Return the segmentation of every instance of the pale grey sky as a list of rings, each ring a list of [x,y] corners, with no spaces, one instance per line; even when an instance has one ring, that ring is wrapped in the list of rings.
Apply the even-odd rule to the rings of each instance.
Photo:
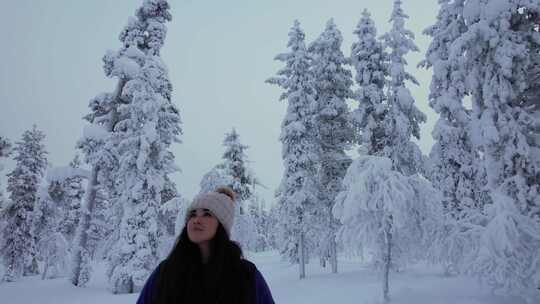
[[[168,67],[173,87],[173,100],[181,111],[184,133],[181,144],[172,148],[182,172],[173,176],[180,192],[189,199],[196,193],[201,176],[221,160],[223,136],[233,127],[237,129],[243,143],[250,146],[247,152],[253,170],[268,190],[261,189],[261,193],[269,203],[282,176],[281,145],[278,139],[286,104],[277,100],[281,89],[264,83],[265,79],[273,75],[283,65],[273,60],[275,55],[286,50],[287,34],[294,19],[298,19],[306,33],[307,42],[312,41],[320,34],[329,18],[333,18],[344,36],[343,51],[347,57],[354,38],[352,33],[365,7],[369,10],[377,26],[379,35],[388,30],[393,0],[369,1],[276,0],[268,1],[240,0],[218,1],[170,0],[173,20],[168,26],[168,35],[161,55]],[[118,35],[141,1],[135,0],[24,0],[10,1],[3,0],[0,16],[0,34],[2,38],[0,80],[0,134],[8,137],[12,142],[18,140],[23,132],[35,123],[47,134],[46,143],[52,165],[66,165],[73,157],[75,143],[82,133],[88,100],[99,93],[112,90],[116,81],[105,77],[101,67],[101,58],[107,49],[116,50],[119,46]],[[420,87],[410,87],[420,109],[428,115],[428,123],[423,125],[420,146],[424,153],[428,153],[433,141],[430,134],[437,115],[426,104],[431,71],[417,70],[416,65],[423,57],[430,39],[420,33],[434,22],[438,7],[436,0],[404,0],[403,7],[410,18],[405,25],[416,34],[416,42],[421,51],[408,57],[410,70],[419,80]],[[13,161],[4,161],[6,165],[0,176],[1,184],[5,186],[5,174],[13,168]]]

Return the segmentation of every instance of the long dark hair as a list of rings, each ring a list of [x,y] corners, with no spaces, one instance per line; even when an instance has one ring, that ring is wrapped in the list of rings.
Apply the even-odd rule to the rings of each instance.
[[[156,284],[154,303],[159,304],[202,303],[206,302],[211,303],[250,303],[253,296],[253,284],[250,272],[242,261],[242,251],[239,245],[229,239],[229,237],[220,223],[210,246],[211,250],[211,255],[207,264],[203,265],[200,251],[197,245],[189,240],[186,225],[183,229],[173,249],[167,258],[162,262]]]

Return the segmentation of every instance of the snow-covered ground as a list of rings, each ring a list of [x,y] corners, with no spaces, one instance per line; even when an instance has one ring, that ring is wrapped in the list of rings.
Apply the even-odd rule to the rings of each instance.
[[[320,267],[315,259],[307,268],[307,280],[297,280],[297,267],[281,262],[276,252],[248,254],[249,259],[254,261],[266,279],[278,304],[314,304],[318,303],[361,304],[380,303],[381,284],[377,274],[358,261],[348,260],[340,260],[340,274],[332,274],[326,269]],[[491,295],[488,289],[483,287],[474,279],[461,277],[445,277],[439,269],[417,266],[396,274],[392,274],[390,283],[391,303],[398,304],[523,304],[526,303],[519,299]],[[108,291],[104,265],[97,265],[96,272],[87,288],[75,288],[66,279],[42,280],[38,277],[25,277],[20,282],[0,284],[0,302],[12,304],[113,304],[135,303],[138,295],[113,295]]]

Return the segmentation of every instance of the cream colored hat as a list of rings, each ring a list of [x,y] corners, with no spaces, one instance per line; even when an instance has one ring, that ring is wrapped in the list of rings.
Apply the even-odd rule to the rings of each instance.
[[[234,206],[235,194],[229,187],[220,187],[215,190],[197,195],[188,209],[186,213],[186,223],[187,223],[190,212],[196,209],[206,209],[210,210],[223,226],[229,236],[234,220]]]

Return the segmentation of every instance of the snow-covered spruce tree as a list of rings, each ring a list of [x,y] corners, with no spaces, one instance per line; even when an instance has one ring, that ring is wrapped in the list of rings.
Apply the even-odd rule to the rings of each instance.
[[[533,301],[534,293],[540,285],[540,226],[539,212],[540,182],[540,158],[538,136],[538,126],[539,122],[537,97],[530,98],[528,91],[532,93],[537,85],[529,73],[535,69],[540,35],[538,31],[540,2],[512,0],[502,1],[496,3],[470,0],[464,3],[464,16],[468,29],[452,45],[450,52],[451,60],[462,67],[466,76],[466,89],[472,100],[473,144],[480,149],[484,158],[482,164],[486,170],[487,188],[493,202],[486,210],[489,220],[482,234],[478,255],[472,260],[468,268],[494,289],[496,293],[516,295]]]
[[[175,243],[176,233],[176,226],[177,219],[180,215],[181,204],[183,204],[185,200],[177,191],[175,183],[165,174],[163,188],[160,193],[160,204],[158,210],[158,225],[162,226],[163,235],[160,239],[160,243],[159,256],[165,258],[170,251],[170,246]]]
[[[181,196],[177,196],[160,205],[159,211],[164,220],[160,223],[163,225],[168,237],[170,238],[174,238],[180,234],[183,227],[184,222],[185,218],[185,211],[189,205],[190,202],[185,198]],[[182,220],[179,227],[178,223],[180,219]]]
[[[174,236],[175,232],[175,228],[174,228],[177,215],[177,211],[176,204],[167,204],[170,202],[177,199],[179,195],[176,189],[175,183],[166,175],[164,181],[164,185],[163,189],[160,194],[161,198],[160,206],[159,221],[161,225],[164,225],[166,231],[170,236]]]
[[[258,196],[254,196],[249,205],[248,206],[248,210],[249,216],[252,220],[256,230],[256,239],[254,245],[252,249],[256,252],[263,251],[269,249],[268,224],[268,212],[264,209],[265,204],[264,200]]]
[[[165,22],[171,20],[168,2],[161,0],[146,0],[136,13],[137,18],[127,26],[143,29],[141,42],[136,39],[129,41],[128,51],[135,55],[136,61],[135,77],[127,81],[122,91],[121,98],[125,104],[118,108],[119,120],[114,129],[113,135],[116,142],[119,161],[119,169],[115,174],[117,181],[115,185],[117,196],[115,203],[122,205],[122,215],[119,239],[114,245],[109,255],[109,282],[113,293],[130,293],[139,291],[159,261],[159,240],[163,233],[163,228],[157,223],[158,209],[161,203],[161,192],[164,188],[165,176],[177,170],[174,164],[174,155],[168,150],[171,144],[179,141],[178,137],[181,133],[179,112],[170,100],[171,88],[166,68],[158,54],[166,35]],[[122,62],[124,55],[120,54],[115,60]]]
[[[8,157],[11,153],[11,143],[6,137],[0,136],[0,173],[4,169],[2,161],[2,158]],[[7,199],[4,195],[3,191],[5,186],[0,183],[0,231],[4,231],[6,223],[3,217],[3,210],[4,206],[7,206]],[[0,281],[3,276],[4,271],[3,268],[3,264],[0,264]],[[2,246],[2,236],[0,233],[0,249]],[[2,258],[0,255],[0,260]]]
[[[395,0],[390,21],[392,25],[390,31],[382,36],[384,48],[388,49],[388,73],[389,77],[387,95],[387,112],[384,118],[385,130],[382,156],[391,158],[395,169],[406,175],[411,175],[422,171],[422,154],[417,145],[411,141],[411,136],[420,139],[420,123],[426,122],[426,116],[415,106],[413,97],[406,86],[407,82],[419,84],[413,75],[405,71],[406,62],[405,55],[411,51],[419,51],[414,42],[414,34],[409,30],[405,29],[404,24],[408,17],[401,8],[402,0]]]
[[[66,240],[63,235],[59,232],[59,224],[63,214],[62,213],[60,207],[64,198],[65,193],[60,182],[56,181],[51,182],[47,179],[43,179],[37,193],[36,205],[33,214],[32,233],[38,238],[37,247],[38,256],[43,263],[42,279],[53,279],[65,275],[67,268],[68,245]]]
[[[83,215],[79,225],[73,257],[71,281],[75,285],[83,287],[90,278],[91,268],[89,264],[90,258],[91,229],[92,221],[96,213],[103,212],[103,210],[94,210],[96,204],[102,202],[117,201],[119,195],[114,172],[119,169],[118,151],[119,137],[114,133],[118,132],[118,124],[121,117],[119,106],[130,102],[124,91],[133,91],[133,88],[126,89],[128,82],[138,77],[141,72],[141,67],[145,65],[146,57],[157,56],[165,38],[166,30],[164,23],[171,19],[168,9],[168,3],[163,0],[146,0],[136,13],[136,18],[131,18],[120,35],[122,46],[117,52],[109,51],[104,57],[104,68],[106,76],[118,78],[117,86],[114,92],[100,94],[90,102],[91,113],[85,117],[92,125],[85,128],[85,134],[79,145],[85,153],[86,161],[92,166],[92,173],[87,188],[82,208]],[[175,122],[171,125],[176,127],[179,122],[178,112],[175,107],[170,101],[171,86],[163,70],[155,69],[146,69],[157,73],[152,78],[161,80],[151,83],[168,102],[168,111],[159,113],[165,117],[161,122],[170,119]],[[116,204],[111,207],[113,217],[111,221],[120,224],[113,218],[122,216],[123,211],[120,205]],[[106,242],[110,245],[119,238],[119,233],[113,233]],[[172,154],[166,157],[172,158]]]
[[[351,72],[345,68],[346,59],[341,50],[342,35],[331,18],[327,23],[325,29],[317,39],[310,45],[308,49],[313,59],[311,68],[314,76],[313,84],[316,92],[316,114],[315,118],[318,144],[320,145],[317,177],[321,186],[319,193],[318,206],[313,210],[312,225],[316,227],[313,231],[316,235],[312,238],[318,240],[316,251],[319,255],[324,266],[327,257],[330,261],[332,273],[337,273],[337,245],[334,237],[340,223],[331,215],[331,209],[334,204],[335,197],[340,190],[342,179],[352,160],[344,153],[352,144],[354,135],[349,110],[345,99],[352,97],[351,86],[353,82]]]
[[[90,124],[85,126],[82,137],[76,145],[84,153],[84,161],[92,168],[81,205],[81,212],[71,250],[70,274],[69,279],[72,284],[76,286],[84,287],[91,277],[92,272],[91,259],[96,246],[92,240],[96,238],[96,228],[99,224],[98,215],[108,211],[103,210],[108,198],[114,196],[114,191],[109,191],[113,186],[112,172],[116,171],[118,167],[114,143],[111,139],[111,133],[118,120],[117,108],[121,102],[120,94],[125,83],[132,75],[129,69],[125,69],[124,74],[119,66],[112,73],[112,68],[107,56],[104,56],[104,68],[107,76],[119,78],[115,91],[111,93],[102,93],[98,95],[89,102],[90,113],[84,117]]]
[[[230,177],[229,183],[225,184],[233,189],[237,195],[236,202],[236,211],[235,222],[232,229],[231,237],[240,243],[245,249],[253,250],[257,237],[257,231],[253,220],[247,211],[247,207],[255,196],[255,186],[259,184],[257,179],[248,165],[249,161],[245,152],[249,147],[241,143],[240,137],[234,127],[230,133],[226,133],[223,143],[225,151],[222,157],[223,162],[216,167],[223,169],[225,175]]]
[[[9,140],[6,137],[0,136],[0,157],[5,158],[3,157],[8,157],[10,154],[11,148],[11,144]]]
[[[431,240],[432,231],[438,230],[439,217],[442,212],[439,192],[432,187],[430,183],[419,175],[406,176],[393,169],[393,163],[389,158],[373,156],[361,156],[351,164],[343,181],[343,190],[338,194],[333,211],[334,216],[343,224],[338,234],[343,244],[353,251],[367,251],[371,252],[375,266],[383,271],[383,297],[385,301],[389,301],[389,271],[404,266],[407,262],[417,260]]]
[[[36,205],[33,213],[32,228],[32,233],[37,239],[37,250],[39,258],[43,264],[42,279],[50,279],[65,276],[68,270],[69,257],[68,250],[68,241],[65,236],[63,224],[69,223],[72,221],[66,221],[66,217],[70,216],[71,209],[69,208],[75,193],[81,193],[80,188],[74,192],[71,183],[72,181],[77,180],[81,181],[88,178],[88,171],[78,168],[74,168],[71,163],[70,166],[62,167],[54,167],[47,170],[46,176],[41,182],[37,192]]]
[[[241,244],[242,248],[252,251],[255,251],[256,244],[258,239],[257,228],[253,219],[248,211],[249,205],[245,206],[245,210],[241,212],[240,204],[235,205],[235,217],[233,226],[231,232],[231,239]]]
[[[429,177],[434,187],[440,190],[443,196],[443,205],[446,218],[446,225],[440,232],[439,245],[433,246],[435,250],[432,259],[445,265],[445,272],[462,272],[466,266],[466,258],[475,255],[479,238],[479,225],[484,221],[483,208],[487,196],[482,182],[483,170],[479,153],[472,143],[471,136],[470,111],[464,107],[465,89],[465,71],[461,65],[451,62],[449,54],[452,43],[467,30],[463,14],[464,1],[439,1],[440,9],[435,23],[423,32],[433,38],[427,51],[425,60],[419,65],[433,70],[429,99],[430,106],[440,115],[432,134],[435,141],[429,156],[430,162]]]
[[[9,156],[11,152],[11,144],[10,142],[7,138],[0,136],[0,159],[4,158]],[[3,192],[4,187],[0,183],[0,213],[2,212],[2,208],[4,205],[4,200],[5,200]],[[1,162],[0,165],[0,173],[3,169],[3,166]],[[1,224],[0,223],[0,228],[2,228]]]
[[[165,176],[163,189],[161,192],[161,200],[158,212],[159,210],[158,222],[163,228],[164,233],[160,240],[159,250],[160,259],[165,259],[172,249],[170,245],[174,245],[177,237],[181,232],[183,226],[177,227],[178,224],[183,224],[186,212],[185,211],[190,202],[188,200],[178,193],[175,183],[166,174]]]
[[[382,154],[385,142],[384,116],[387,110],[385,100],[386,98],[384,93],[385,77],[388,71],[386,63],[387,55],[384,51],[382,44],[377,38],[377,31],[373,20],[372,20],[368,11],[364,10],[361,18],[354,32],[357,37],[358,41],[353,43],[351,49],[350,64],[354,67],[355,73],[355,81],[358,86],[357,90],[354,94],[354,98],[358,103],[357,109],[353,111],[353,121],[357,134],[356,138],[362,154],[378,156]]]
[[[91,260],[96,247],[95,240],[102,237],[98,232],[101,225],[103,213],[109,212],[106,203],[115,196],[114,189],[114,179],[111,174],[118,169],[118,162],[115,142],[112,138],[112,132],[119,119],[119,115],[117,109],[122,102],[120,95],[127,81],[133,78],[137,65],[132,52],[128,52],[129,43],[125,42],[123,47],[116,53],[109,51],[103,58],[104,70],[107,77],[117,77],[118,81],[114,92],[101,93],[89,101],[90,113],[83,118],[91,124],[84,127],[83,135],[76,146],[84,153],[84,161],[92,168],[81,205],[81,216],[79,220],[71,252],[70,274],[69,278],[71,283],[76,286],[84,287],[91,278],[92,270]],[[120,36],[122,43],[129,35],[129,24]],[[115,55],[119,57],[125,53],[124,59],[115,61]]]
[[[283,234],[279,226],[279,207],[277,204],[273,204],[270,208],[268,215],[268,219],[264,228],[266,232],[269,248],[272,249],[279,250],[281,242],[278,241],[279,238],[283,236]]]
[[[254,194],[254,187],[259,184],[258,180],[248,166],[249,161],[248,160],[245,151],[249,146],[241,144],[239,135],[233,127],[230,133],[226,133],[223,145],[225,147],[225,151],[222,157],[223,162],[220,166],[224,170],[226,174],[232,177],[232,183],[227,185],[237,194],[237,201],[240,206],[240,213],[243,214],[244,210],[242,203],[248,201]]]
[[[5,268],[4,281],[16,281],[23,275],[33,275],[38,274],[38,267],[36,257],[36,237],[31,234],[32,224],[32,215],[34,211],[38,187],[47,166],[46,150],[43,141],[46,135],[34,125],[31,129],[24,132],[20,141],[16,142],[13,150],[16,163],[15,168],[8,175],[8,183],[7,190],[9,194],[10,203],[2,209],[2,219],[5,223],[0,240],[0,252]]]
[[[274,59],[285,62],[286,66],[277,72],[277,77],[267,79],[267,83],[279,85],[285,91],[280,95],[280,100],[287,100],[287,112],[283,121],[280,139],[282,143],[282,156],[284,163],[284,174],[276,194],[279,211],[280,241],[280,250],[282,257],[294,263],[299,263],[300,269],[300,278],[305,278],[306,235],[309,231],[309,215],[314,208],[318,198],[318,180],[316,176],[316,166],[319,153],[316,142],[315,125],[315,113],[316,109],[315,92],[313,84],[313,76],[310,70],[311,60],[305,45],[305,33],[301,30],[299,21],[295,21],[289,33],[288,45],[290,52],[277,55]]]
[[[60,202],[63,214],[59,223],[60,231],[64,236],[67,241],[70,245],[73,241],[81,214],[81,201],[84,195],[83,184],[83,177],[78,175],[74,175],[63,180],[61,186],[64,193],[62,201]],[[73,169],[73,171],[80,169],[81,163],[78,153],[70,163],[68,168]]]
[[[174,208],[176,214],[175,225],[175,231],[174,235],[177,236],[180,234],[185,225],[185,222],[187,210],[191,203],[192,202],[183,197],[177,197],[161,207],[164,208],[170,207],[170,209]],[[169,250],[167,254],[171,251]]]
[[[473,205],[475,201],[475,164],[476,154],[471,142],[470,125],[470,112],[463,106],[465,94],[465,74],[463,69],[457,69],[458,64],[449,61],[449,50],[452,43],[467,29],[463,17],[463,1],[440,1],[441,8],[437,18],[436,24],[426,29],[424,33],[433,37],[425,59],[420,65],[427,68],[433,68],[433,75],[430,87],[429,101],[431,106],[440,116],[433,132],[433,136],[436,141],[430,154],[430,158],[433,166],[431,178],[435,187],[441,190],[445,198],[444,202],[445,208],[456,217],[465,208],[460,205]]]

